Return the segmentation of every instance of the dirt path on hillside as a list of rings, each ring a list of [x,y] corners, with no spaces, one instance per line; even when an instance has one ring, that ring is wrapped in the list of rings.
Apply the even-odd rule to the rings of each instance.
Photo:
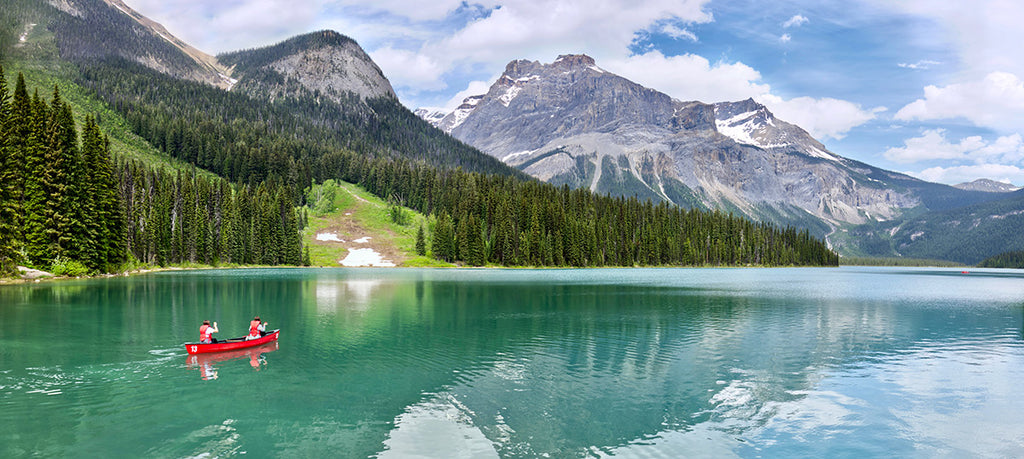
[[[390,230],[386,230],[382,233],[365,229],[352,215],[362,212],[373,212],[383,206],[371,202],[359,196],[346,188],[341,188],[347,192],[357,201],[355,205],[347,209],[342,210],[340,214],[327,221],[327,225],[315,232],[311,244],[330,249],[337,249],[338,255],[334,261],[336,267],[344,261],[358,263],[353,266],[382,266],[378,263],[400,265],[405,259],[405,254],[397,249],[391,241],[395,236]],[[371,249],[374,253],[379,255],[379,260],[372,256],[364,249]]]

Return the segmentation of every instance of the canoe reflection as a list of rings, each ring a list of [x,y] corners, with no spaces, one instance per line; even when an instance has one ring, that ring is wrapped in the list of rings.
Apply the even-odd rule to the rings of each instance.
[[[228,361],[245,358],[249,358],[249,363],[254,369],[258,371],[262,365],[267,364],[263,354],[277,350],[279,345],[277,340],[261,346],[231,351],[199,354],[194,354],[186,356],[186,364],[188,369],[199,369],[203,380],[218,379],[218,368]]]

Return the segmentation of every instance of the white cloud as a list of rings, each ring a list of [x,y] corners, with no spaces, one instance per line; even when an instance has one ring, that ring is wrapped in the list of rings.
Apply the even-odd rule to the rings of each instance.
[[[779,40],[784,43],[787,43],[791,41],[791,35],[787,33],[788,34],[784,34],[779,37]]]
[[[441,77],[445,70],[444,63],[434,60],[431,56],[401,49],[387,47],[378,49],[370,53],[371,57],[377,64],[388,78],[393,87],[415,88],[419,90],[431,90],[442,89],[446,86]]]
[[[336,4],[358,10],[367,15],[383,12],[417,21],[441,20],[464,4],[464,0],[436,0],[413,2],[406,0],[374,0],[370,2],[363,0],[337,0]],[[471,3],[490,8],[494,6],[499,2],[482,0],[475,0]]]
[[[1000,182],[1013,184],[1017,186],[1024,183],[1024,169],[1013,165],[991,164],[978,164],[947,167],[932,167],[919,172],[906,172],[907,174],[927,181],[940,183],[955,184],[974,181],[980,178],[986,178]]]
[[[962,117],[979,126],[1005,131],[1019,129],[1024,123],[1024,83],[1014,74],[1003,72],[991,72],[981,80],[963,83],[952,84],[942,87],[931,85],[924,88],[924,97],[904,106],[896,113],[895,118],[899,120],[926,120],[945,119]]]
[[[931,40],[942,46],[951,45],[957,54],[963,79],[979,79],[992,72],[1001,71],[1024,76],[1024,60],[1020,59],[1020,44],[1024,42],[1024,27],[1020,27],[1020,21],[1024,16],[1024,2],[1009,0],[942,1],[926,0],[905,0],[896,2],[889,0],[869,0],[884,9],[923,18],[941,28],[938,32],[930,36],[922,36],[922,40]]]
[[[897,66],[904,68],[912,69],[917,70],[925,70],[937,65],[941,65],[941,62],[930,60],[921,60],[915,63],[898,63]]]
[[[785,28],[798,27],[810,21],[809,19],[801,15],[795,15],[789,19],[781,25]]]
[[[661,32],[670,37],[676,39],[686,39],[695,42],[699,41],[698,40],[697,36],[692,32],[684,28],[680,28],[674,24],[665,24],[660,30]]]
[[[617,59],[612,59],[596,62],[599,66],[642,85],[658,90],[680,100],[698,100],[706,102],[741,100],[767,93],[770,89],[769,85],[757,83],[762,78],[759,72],[742,63],[712,63],[700,56],[689,54],[667,57],[658,51],[651,51],[644,54]]]
[[[964,161],[970,158],[970,152],[983,148],[985,144],[980,136],[972,136],[962,139],[957,143],[953,143],[946,139],[944,129],[931,129],[924,132],[921,136],[904,140],[904,147],[891,147],[882,154],[886,159],[899,163],[912,163],[933,160],[957,160]]]
[[[575,52],[585,52],[599,59],[611,56],[626,56],[637,32],[666,21],[685,23],[709,22],[712,16],[702,9],[708,0],[677,1],[673,0],[608,0],[597,2],[566,0],[555,2],[542,2],[519,0],[506,2],[486,17],[476,20],[442,40],[425,44],[420,52],[444,57],[454,64],[468,61],[501,65],[515,58],[549,60],[560,54]]]
[[[925,180],[952,184],[970,181],[980,178],[985,178],[1017,184],[1024,183],[1024,137],[1017,133],[1006,136],[1002,136],[991,142],[987,142],[979,136],[971,136],[963,138],[956,142],[948,140],[944,129],[931,129],[923,132],[921,136],[904,140],[904,147],[889,148],[884,154],[885,159],[899,163],[912,163],[930,161],[940,161],[953,165],[931,167],[919,172],[907,172],[909,174]]]
[[[780,119],[797,125],[805,129],[814,137],[819,140],[828,138],[841,139],[853,128],[876,118],[878,114],[886,110],[885,106],[865,109],[858,104],[848,101],[831,98],[821,98],[799,97],[787,100],[771,94],[764,94],[754,98],[764,105]]]
[[[164,0],[126,0],[126,4],[166,27],[171,33],[205,52],[216,53],[269,45],[301,33],[312,32],[322,7],[317,2],[282,0],[248,0],[244,2],[211,2],[204,0],[178,0],[171,2]]]
[[[458,92],[450,99],[446,102],[443,108],[444,112],[451,112],[460,105],[466,97],[484,94],[487,93],[492,83],[488,81],[471,81],[466,89]],[[496,77],[490,81],[496,80],[498,78]]]

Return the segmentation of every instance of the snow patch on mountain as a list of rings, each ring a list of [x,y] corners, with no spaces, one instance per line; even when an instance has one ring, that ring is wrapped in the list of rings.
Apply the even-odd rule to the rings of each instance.
[[[414,111],[414,114],[436,127],[444,118],[448,114],[442,108],[426,107],[424,108],[419,108]]]
[[[506,107],[508,107],[510,103],[519,93],[522,89],[522,86],[514,85],[507,88],[504,94],[499,97],[499,101]]]
[[[463,123],[466,119],[483,99],[483,95],[467,97],[459,107],[450,114],[450,120],[446,117],[443,123],[440,127],[445,131],[449,133],[456,127]]]
[[[735,140],[740,143],[758,146],[768,148],[751,135],[761,127],[754,118],[758,115],[758,111],[751,111],[736,115],[728,119],[722,120],[716,119],[716,127],[719,132]]]

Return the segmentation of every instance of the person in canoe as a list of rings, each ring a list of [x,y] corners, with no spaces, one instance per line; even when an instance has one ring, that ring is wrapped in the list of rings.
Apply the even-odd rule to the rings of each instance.
[[[266,326],[266,322],[261,321],[260,316],[256,316],[250,323],[249,335],[246,336],[246,340],[257,339],[261,337],[265,334]]]
[[[200,327],[200,343],[216,343],[218,340],[212,337],[212,333],[220,332],[215,321],[211,327],[209,320],[204,320],[202,325]]]

